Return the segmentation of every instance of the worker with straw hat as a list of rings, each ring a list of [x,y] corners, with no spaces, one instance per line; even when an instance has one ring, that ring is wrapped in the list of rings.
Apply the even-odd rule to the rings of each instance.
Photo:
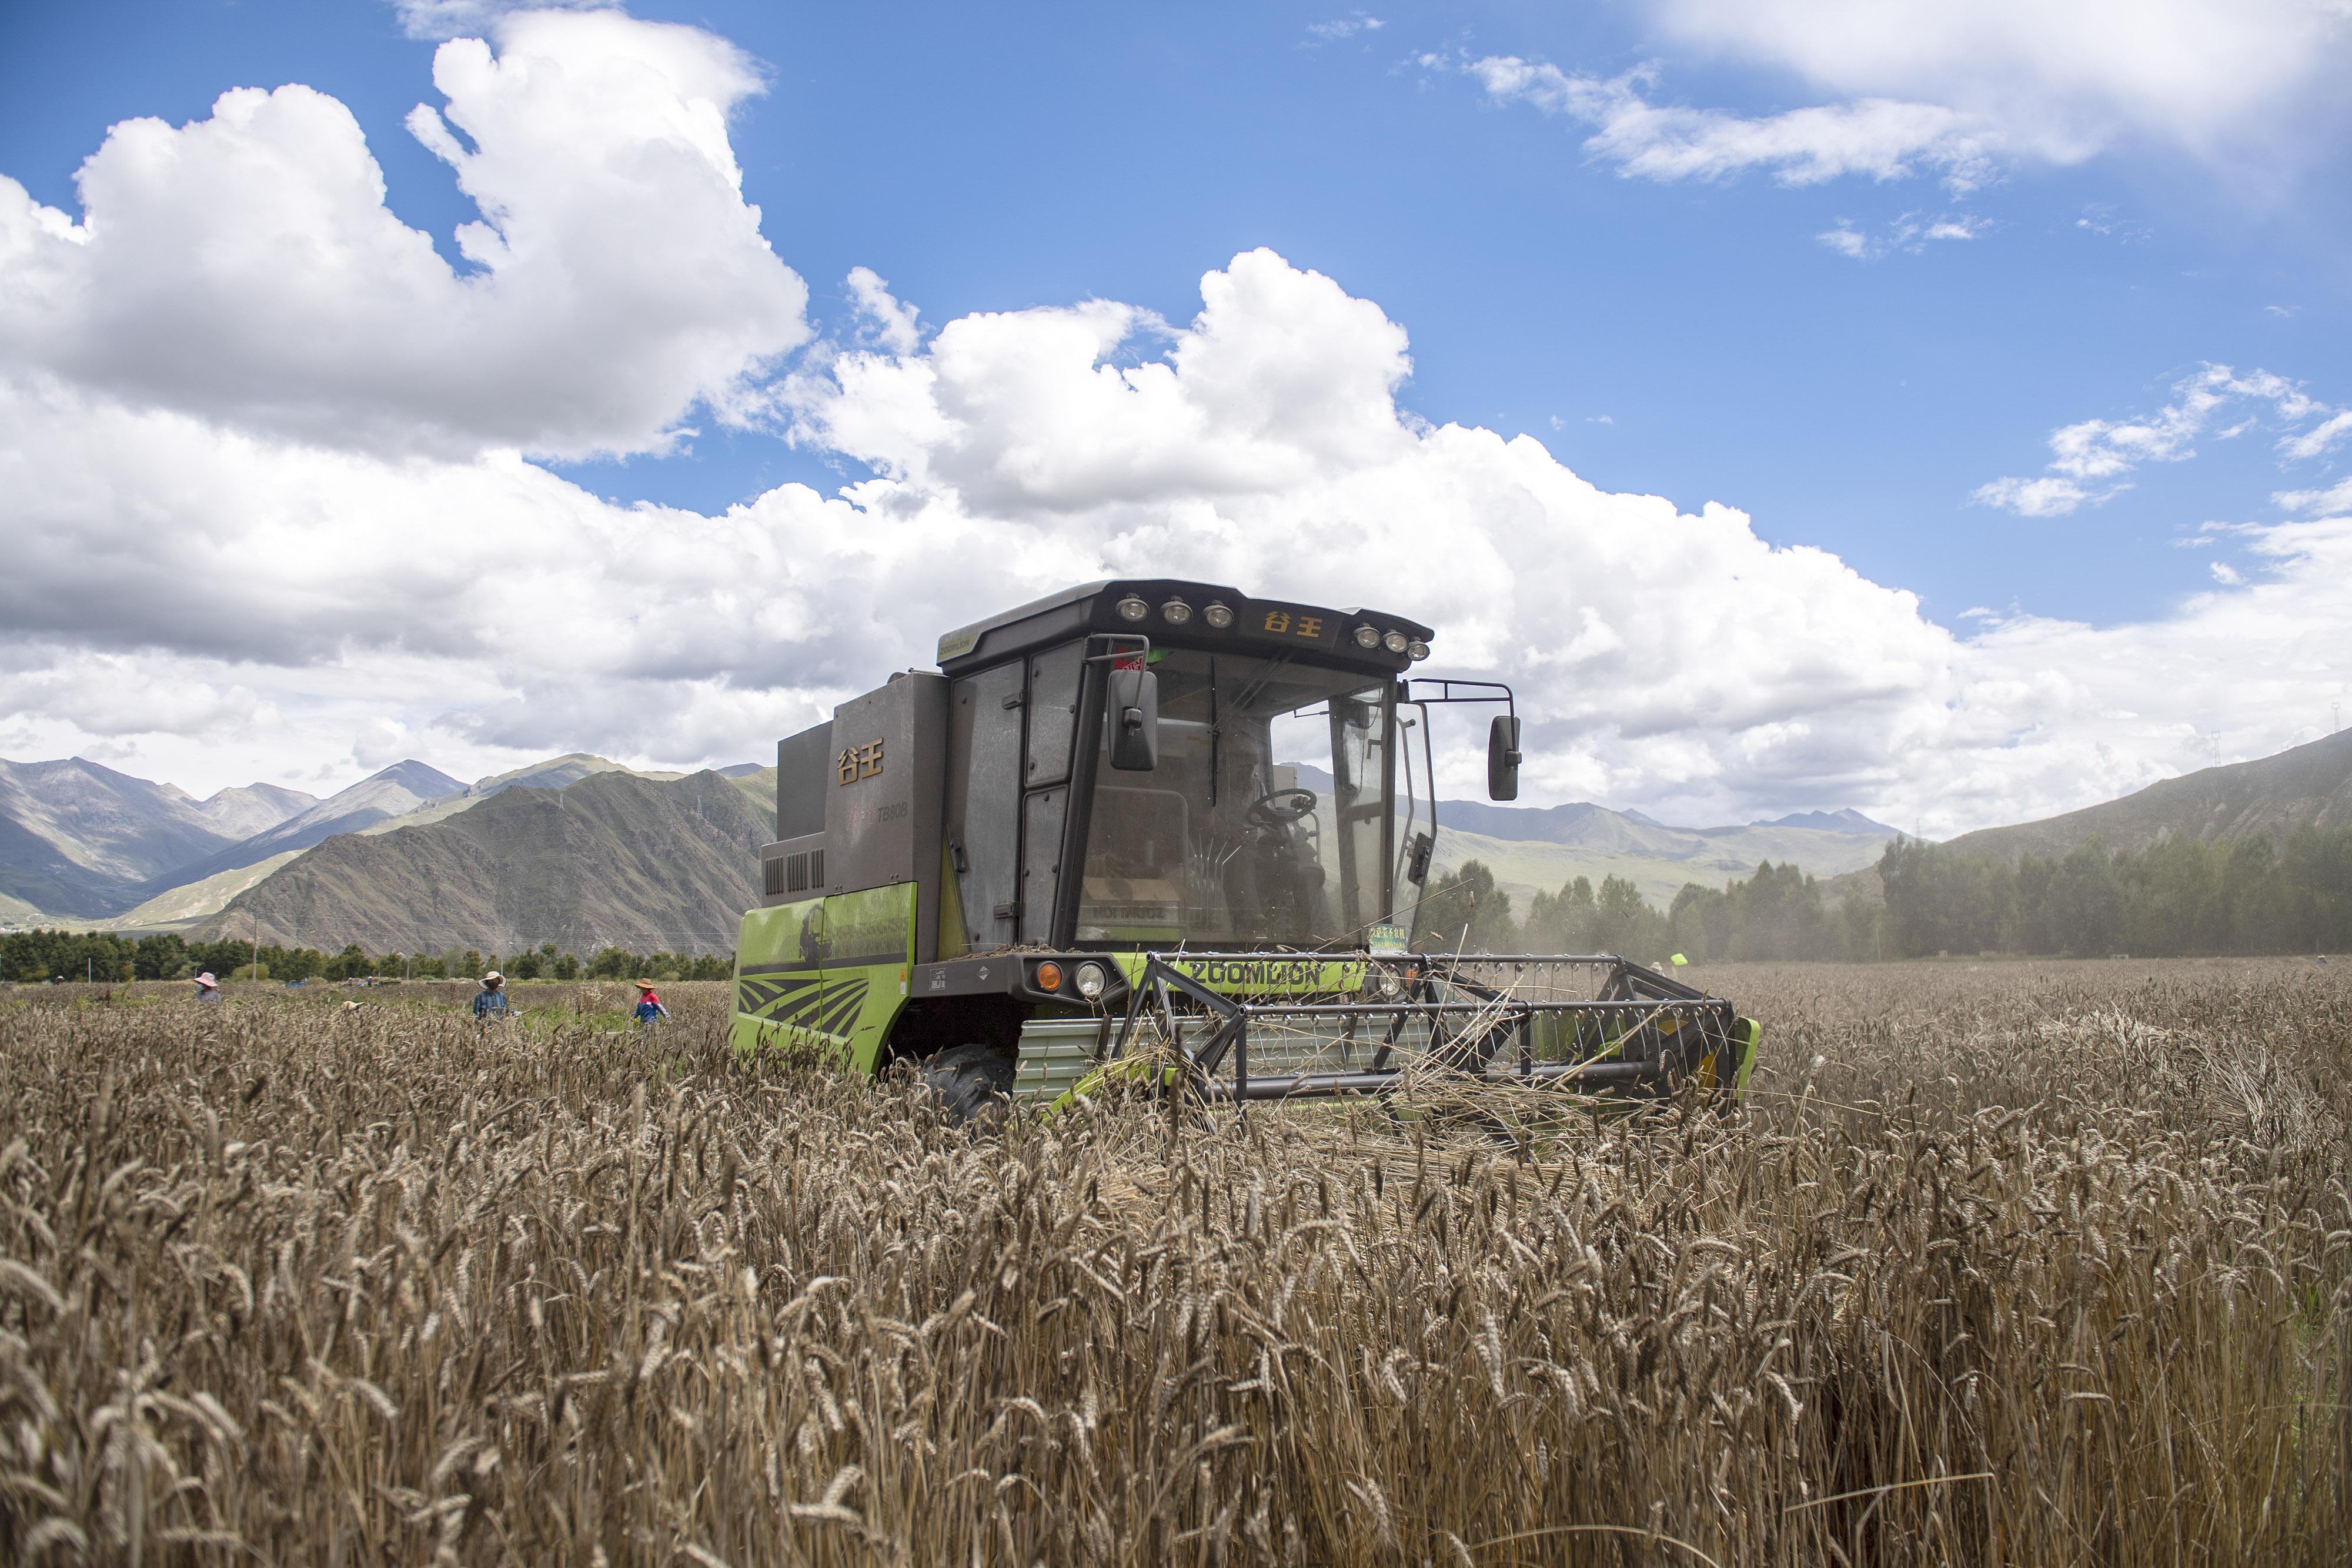
[[[223,996],[215,977],[209,971],[202,971],[193,977],[195,986],[194,999],[200,1002],[218,1002]]]
[[[504,977],[500,972],[493,969],[487,972],[479,981],[480,989],[472,1000],[472,1012],[475,1019],[486,1023],[494,1018],[503,1020],[508,1015],[508,998],[503,988]]]
[[[635,982],[640,996],[633,1017],[641,1028],[648,1027],[658,1019],[667,1019],[670,1016],[656,993],[653,981],[648,978],[640,978]]]

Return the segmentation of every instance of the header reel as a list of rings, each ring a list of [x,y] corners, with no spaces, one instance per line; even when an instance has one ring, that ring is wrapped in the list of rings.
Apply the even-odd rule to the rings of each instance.
[[[1480,1085],[1643,1099],[1669,1098],[1689,1079],[1705,1091],[1744,1092],[1761,1031],[1728,1004],[1617,956],[1398,954],[1329,959],[1288,951],[1226,955],[1148,954],[1101,1069],[1071,1092],[1083,1095],[1095,1082],[1131,1077],[1150,1059],[1179,1072],[1203,1100],[1236,1104],[1367,1095],[1389,1097]]]

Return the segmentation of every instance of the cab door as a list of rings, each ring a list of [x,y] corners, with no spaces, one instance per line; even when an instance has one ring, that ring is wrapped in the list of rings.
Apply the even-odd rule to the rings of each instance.
[[[745,1051],[773,1046],[797,1047],[812,1043],[824,1009],[823,956],[826,901],[818,888],[813,897],[752,910],[745,915],[739,934],[733,1044]]]
[[[906,882],[828,896],[824,902],[820,936],[821,980],[809,1027],[822,1045],[856,1071],[871,1073],[880,1058],[883,1042],[907,998],[908,980],[916,949],[917,883]]]
[[[1019,933],[1020,807],[1026,663],[1015,660],[955,681],[949,710],[949,754],[945,797],[944,857],[956,891],[953,926],[942,920],[938,949],[942,957],[994,948],[1016,941]]]

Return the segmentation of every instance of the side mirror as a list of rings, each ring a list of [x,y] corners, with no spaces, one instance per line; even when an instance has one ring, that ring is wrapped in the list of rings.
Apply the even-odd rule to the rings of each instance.
[[[1115,770],[1147,771],[1156,769],[1159,747],[1157,674],[1149,669],[1113,667],[1110,673],[1107,719],[1110,726],[1110,765]]]
[[[1433,838],[1427,831],[1414,833],[1409,843],[1408,863],[1405,873],[1406,880],[1417,885],[1424,885],[1429,873],[1433,845]]]
[[[1522,757],[1519,749],[1520,722],[1516,715],[1496,716],[1491,722],[1487,761],[1489,799],[1499,801],[1515,800],[1517,793],[1517,774]]]

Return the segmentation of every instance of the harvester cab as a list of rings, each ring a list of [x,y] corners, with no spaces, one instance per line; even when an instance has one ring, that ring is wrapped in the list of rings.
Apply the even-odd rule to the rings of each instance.
[[[1433,632],[1397,614],[1259,600],[1202,582],[1121,580],[1074,588],[940,637],[938,672],[905,671],[777,747],[777,839],[761,852],[762,904],[745,915],[738,945],[734,1036],[738,1048],[814,1047],[867,1074],[909,1060],[958,1114],[972,1115],[997,1095],[1053,1099],[1143,1065],[1229,1102],[1407,1091],[1434,1075],[1657,1094],[1688,1077],[1743,1087],[1758,1032],[1724,1002],[1613,955],[1474,955],[1450,951],[1422,918],[1437,835],[1430,710],[1447,704],[1490,704],[1489,794],[1516,796],[1520,728],[1508,688],[1491,683],[1410,679]]]

